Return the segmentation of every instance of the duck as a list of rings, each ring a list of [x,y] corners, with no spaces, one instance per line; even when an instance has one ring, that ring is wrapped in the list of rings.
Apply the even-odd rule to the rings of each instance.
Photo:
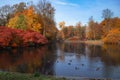
[[[97,69],[96,67],[96,71],[100,70],[99,66]]]

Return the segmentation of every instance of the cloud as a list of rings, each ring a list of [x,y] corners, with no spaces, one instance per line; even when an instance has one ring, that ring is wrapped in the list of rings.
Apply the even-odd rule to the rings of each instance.
[[[67,6],[78,7],[79,5],[74,3],[66,2],[58,0],[50,0],[52,3],[60,5]]]

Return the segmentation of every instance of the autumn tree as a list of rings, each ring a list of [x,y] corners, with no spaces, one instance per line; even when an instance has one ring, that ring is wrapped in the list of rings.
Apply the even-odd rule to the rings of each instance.
[[[76,36],[80,37],[79,38],[83,37],[81,35],[81,23],[80,22],[76,23],[76,27],[75,25],[76,29]]]
[[[25,3],[23,2],[22,2],[18,4],[14,4],[12,7],[13,13],[13,18],[12,16],[6,24],[7,26],[12,28],[23,29],[21,30],[26,29],[27,29],[27,26],[25,26],[26,24],[26,20],[24,14],[23,16],[23,11],[27,8]]]
[[[112,18],[109,20],[109,22],[110,30],[114,28],[120,28],[120,18],[116,17]],[[102,26],[106,25],[105,24],[106,20],[104,20],[101,22]]]
[[[101,25],[97,22],[96,21],[94,25],[95,29],[94,27],[95,33],[95,38],[96,40],[100,40],[101,39],[103,34],[102,30],[102,26],[99,26]]]
[[[54,8],[50,2],[46,0],[39,0],[38,4],[34,5],[32,2],[28,3],[21,2],[21,3],[13,5],[12,6],[6,5],[2,7],[0,7],[0,26],[5,26],[5,25],[9,27],[14,28],[25,30],[31,30],[36,31],[42,34],[46,37],[51,40],[54,40],[56,38],[57,32],[56,24],[54,20],[55,9]]]
[[[61,29],[65,27],[65,23],[66,22],[62,21],[60,23],[59,21],[59,26]]]
[[[42,19],[41,23],[42,22],[41,26],[43,26],[43,35],[49,38],[50,38],[50,35],[52,35],[56,33],[57,29],[55,26],[56,26],[54,19],[55,8],[54,10],[54,8],[49,1],[45,0],[39,0],[39,1],[36,7],[35,8],[38,15],[39,13],[39,17],[40,15]],[[53,30],[50,29],[55,29]],[[55,36],[54,35],[54,37],[55,37]]]
[[[87,38],[90,39],[95,39],[95,32],[94,28],[96,27],[94,27],[95,21],[94,23],[93,17],[90,17],[88,25],[88,29]]]
[[[107,19],[108,19],[112,18],[113,14],[113,12],[109,9],[104,9],[102,13],[102,18]]]
[[[80,33],[81,31],[81,35],[80,40],[85,40],[86,39],[86,35],[85,30],[86,32],[86,26],[82,26],[81,29]]]
[[[88,24],[87,33],[87,38],[89,39],[96,40],[101,39],[102,33],[102,28],[96,21],[95,23],[92,17],[91,17]]]
[[[115,18],[111,18],[109,21],[110,24],[108,25],[111,27],[109,31],[108,31],[106,35],[104,34],[102,38],[105,43],[115,43],[113,44],[118,43],[120,43],[120,38],[119,40],[120,34],[120,18],[116,17]],[[104,20],[101,22],[101,26],[103,26],[104,26],[106,20]],[[103,31],[104,31],[104,27],[103,27]]]
[[[69,26],[59,25],[63,28],[58,32],[60,33],[58,33],[61,38],[60,39],[64,40],[74,36],[75,30],[76,29],[72,27],[74,26]],[[63,23],[62,22],[62,24],[63,24]]]
[[[9,5],[5,5],[5,6],[0,7],[0,26],[5,26],[8,21],[12,16],[13,12],[13,8]]]
[[[62,39],[65,39],[65,33],[64,33],[66,29],[65,26],[65,22],[63,21],[61,22],[59,22],[59,27],[62,29],[60,31]]]
[[[104,24],[103,28],[104,36],[106,36],[111,29],[110,23],[111,25],[110,21],[111,17],[112,19],[113,13],[110,9],[106,9],[104,10],[103,10],[102,14],[102,18],[104,18]]]
[[[106,37],[103,38],[103,41],[106,43],[119,44],[120,44],[120,27],[118,30],[117,28],[115,29],[110,30],[108,34],[107,33]]]
[[[19,13],[18,12],[20,13],[24,11],[27,7],[26,3],[22,2],[18,4],[16,4],[12,6],[15,13]]]
[[[37,32],[41,32],[41,28],[42,28],[40,23],[38,21],[38,16],[35,12],[32,6],[29,7],[29,8],[21,12],[20,11],[20,15],[18,11],[18,13],[16,12],[15,16],[9,20],[8,24],[7,25],[8,27],[20,29],[25,30],[32,30]]]
[[[21,3],[13,5],[14,6],[7,5],[0,7],[0,25],[3,26],[4,26],[8,23],[9,19],[10,19],[15,16],[14,15],[14,14],[18,13],[16,14],[21,14],[22,11],[23,13],[23,9],[24,11],[27,7],[25,3],[23,2],[21,2]]]
[[[64,27],[62,30],[62,31],[64,35],[65,40],[66,39],[69,38],[68,31],[68,27]]]
[[[74,30],[75,30],[73,25],[69,25],[71,26],[68,26],[68,33],[69,37],[73,37],[74,35]]]
[[[85,34],[86,26],[81,26],[81,24],[79,21],[75,26],[71,25],[67,26],[63,25],[65,24],[64,20],[63,22],[60,22],[59,25],[61,29],[58,34],[59,38],[64,40],[66,39],[71,40],[84,40],[85,38]],[[60,38],[60,37],[61,37],[62,38]]]
[[[25,25],[27,24],[26,21],[25,16],[21,14],[22,15],[19,15],[17,20],[16,23],[15,28],[19,29],[26,30],[27,26]]]
[[[40,32],[41,28],[42,29],[41,25],[38,20],[38,16],[35,12],[34,8],[33,8],[31,5],[28,9],[23,12],[24,15],[26,19],[27,23],[27,28],[34,31]]]

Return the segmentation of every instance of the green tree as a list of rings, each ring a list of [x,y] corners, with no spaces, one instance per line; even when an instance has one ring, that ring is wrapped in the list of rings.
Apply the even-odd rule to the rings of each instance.
[[[24,15],[21,14],[21,16],[20,14],[16,23],[16,26],[14,26],[18,29],[26,30],[27,26],[26,20],[24,16]]]

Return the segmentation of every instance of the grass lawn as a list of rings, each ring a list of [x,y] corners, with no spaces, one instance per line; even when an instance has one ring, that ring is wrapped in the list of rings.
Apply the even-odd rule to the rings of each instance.
[[[6,72],[0,72],[0,80],[67,80],[64,78],[57,78],[50,76],[48,76],[40,75],[36,73],[37,74],[26,74],[22,73],[24,74],[20,73],[16,73]]]

